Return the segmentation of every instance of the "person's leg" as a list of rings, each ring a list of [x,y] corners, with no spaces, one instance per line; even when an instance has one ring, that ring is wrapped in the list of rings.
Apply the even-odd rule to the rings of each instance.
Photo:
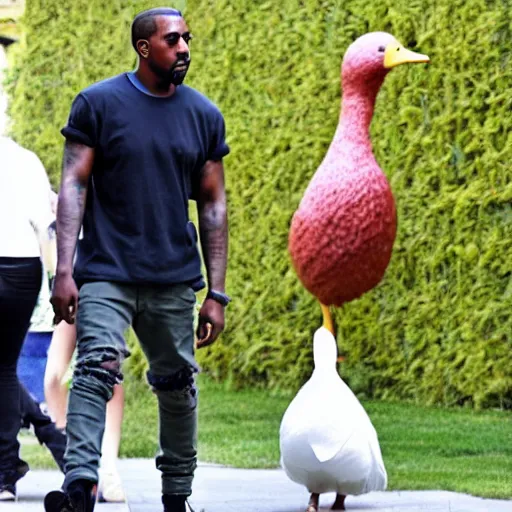
[[[44,382],[45,394],[48,410],[58,429],[64,429],[66,425],[66,415],[68,395],[68,388],[64,381],[64,377],[69,367],[76,344],[76,326],[62,321],[55,327],[50,346],[48,351]]]
[[[30,319],[37,300],[42,278],[41,264],[38,258],[31,258],[26,260],[5,258],[0,258],[0,389],[2,397],[0,401],[0,499],[13,499],[15,494],[15,482],[27,471],[21,472],[17,471],[21,462],[19,458],[19,445],[17,437],[21,424],[20,397],[20,391],[17,373],[17,363],[23,342],[30,323]]]
[[[197,395],[193,375],[198,371],[194,356],[193,312],[196,300],[194,291],[186,285],[175,285],[164,288],[147,288],[140,295],[139,301],[141,312],[135,319],[134,328],[149,362],[148,380],[158,398],[160,425],[160,453],[156,460],[157,467],[162,473],[162,487],[164,504],[170,510],[185,510],[185,498],[192,493],[192,482],[196,464]]]
[[[29,392],[19,380],[20,404],[20,411],[23,422],[29,425],[31,424],[35,427],[42,427],[53,423],[50,417],[43,413],[39,405],[32,397]]]
[[[65,469],[64,494],[57,491],[48,494],[45,499],[45,510],[50,511],[65,510],[67,500],[74,502],[80,501],[85,510],[91,510],[94,502],[93,489],[98,481],[98,469],[101,452],[101,446],[105,425],[106,404],[112,397],[114,385],[122,380],[121,367],[124,358],[129,354],[125,347],[124,333],[132,321],[135,312],[136,292],[132,287],[106,282],[85,283],[80,290],[76,321],[77,331],[77,358],[69,398],[66,429],[68,442],[65,458]]]
[[[64,471],[64,454],[66,447],[66,437],[64,433],[56,427],[50,417],[43,413],[39,405],[30,395],[23,384],[19,383],[20,387],[20,404],[21,414],[23,421],[33,425],[35,435],[40,443],[46,445],[60,469]]]
[[[117,464],[121,435],[123,417],[124,401],[124,390],[121,384],[115,385],[112,399],[107,403],[105,430],[102,443],[102,452],[100,474],[100,480],[98,494],[100,500],[108,502],[123,502],[125,499],[122,482],[117,469]]]
[[[122,384],[115,385],[112,399],[107,403],[105,430],[102,443],[102,465],[105,469],[115,466],[118,456],[120,444],[124,405],[124,392]]]

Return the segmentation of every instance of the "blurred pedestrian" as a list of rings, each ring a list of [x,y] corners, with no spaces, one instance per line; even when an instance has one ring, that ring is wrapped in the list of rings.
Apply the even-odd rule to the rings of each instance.
[[[19,458],[19,444],[17,438],[22,422],[22,412],[38,422],[42,418],[35,412],[33,400],[20,385],[17,376],[17,364],[20,353],[41,288],[43,272],[42,258],[46,268],[53,268],[55,264],[48,229],[53,220],[50,185],[43,165],[34,153],[23,148],[9,138],[0,136],[0,153],[2,160],[0,171],[0,391],[1,395],[0,406],[0,499],[7,500],[15,498],[17,481],[28,471],[28,465]]]

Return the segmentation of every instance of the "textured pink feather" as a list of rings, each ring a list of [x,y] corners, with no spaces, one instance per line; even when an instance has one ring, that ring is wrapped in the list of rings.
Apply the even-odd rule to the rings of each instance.
[[[289,238],[289,249],[295,269],[304,286],[324,304],[337,306],[357,298],[377,285],[381,280],[389,263],[396,234],[396,209],[389,183],[374,158],[369,132],[376,96],[387,72],[383,65],[384,54],[381,49],[395,39],[387,33],[370,33],[359,38],[347,49],[342,66],[342,82],[343,88],[342,111],[336,133],[324,159],[307,188],[304,196],[292,220]]]

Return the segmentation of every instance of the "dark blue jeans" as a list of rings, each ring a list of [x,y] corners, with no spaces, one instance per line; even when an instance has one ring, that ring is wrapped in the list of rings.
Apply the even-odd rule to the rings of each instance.
[[[90,282],[81,286],[77,314],[77,358],[68,405],[67,426],[68,444],[65,457],[66,475],[64,489],[77,478],[97,482],[101,445],[104,430],[106,403],[112,397],[114,385],[122,380],[121,365],[127,353],[124,336],[129,326],[133,327],[149,363],[148,380],[158,398],[160,430],[160,452],[156,459],[157,468],[162,472],[162,493],[190,495],[194,471],[196,466],[196,415],[197,397],[194,380],[197,367],[194,357],[193,313],[195,302],[195,293],[189,286],[182,284],[166,286],[140,286],[108,282]]]
[[[30,324],[30,320],[35,306],[42,282],[42,266],[39,258],[0,258],[0,412],[0,485],[13,483],[16,479],[16,469],[19,464],[19,445],[17,438],[21,425],[20,388],[17,376],[17,364],[23,342]]]

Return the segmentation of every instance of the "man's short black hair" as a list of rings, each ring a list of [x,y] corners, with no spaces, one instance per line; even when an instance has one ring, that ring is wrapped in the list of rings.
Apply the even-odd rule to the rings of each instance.
[[[137,52],[136,42],[142,38],[147,40],[157,31],[156,17],[161,15],[182,17],[182,13],[178,10],[173,8],[160,7],[162,8],[154,8],[140,12],[134,19],[132,23],[131,29],[132,45]]]

